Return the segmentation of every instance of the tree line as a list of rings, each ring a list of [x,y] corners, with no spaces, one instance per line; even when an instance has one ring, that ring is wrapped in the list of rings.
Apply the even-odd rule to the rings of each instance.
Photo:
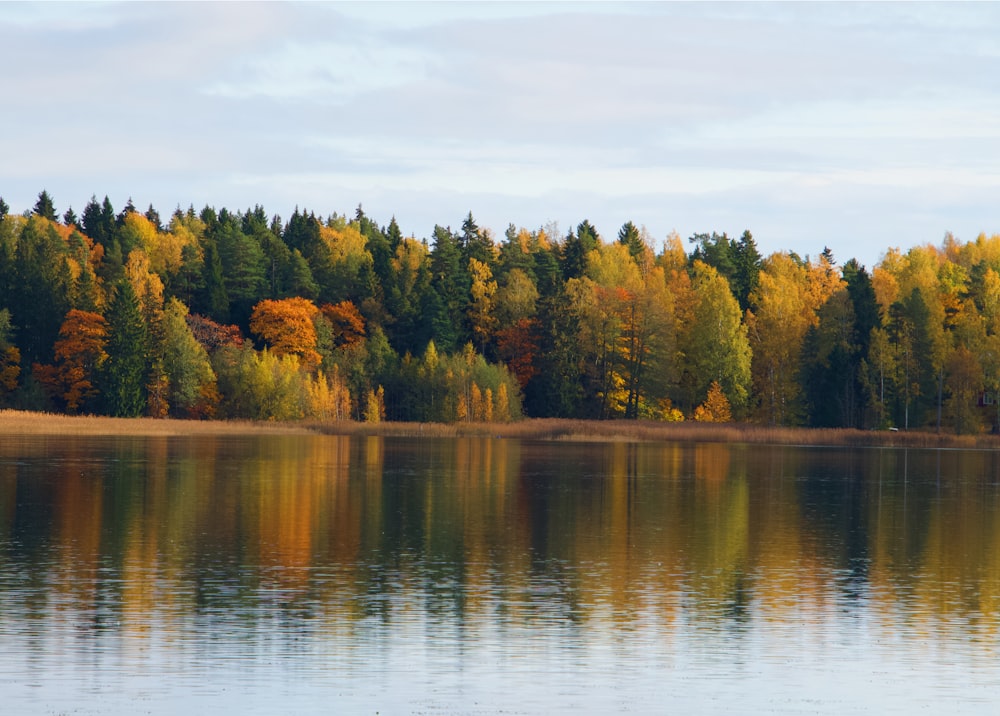
[[[165,222],[153,207],[141,213],[130,201],[120,212],[93,196],[79,217],[70,208],[59,217],[51,197],[43,190],[32,210],[13,215],[0,197],[0,404],[26,409],[132,416],[322,420],[507,421],[525,416],[609,419],[748,421],[768,424],[868,428],[929,428],[976,432],[1000,426],[1000,422],[1000,235],[961,243],[948,234],[941,245],[888,250],[871,272],[852,258],[839,266],[828,248],[815,259],[788,251],[762,257],[749,230],[737,238],[713,232],[655,242],[644,229],[628,222],[608,241],[586,219],[562,236],[550,227],[530,230],[511,225],[499,239],[468,215],[457,230],[437,225],[429,238],[405,237],[394,218],[382,227],[359,207],[353,217],[296,210],[287,221],[257,206],[244,211],[177,209]]]

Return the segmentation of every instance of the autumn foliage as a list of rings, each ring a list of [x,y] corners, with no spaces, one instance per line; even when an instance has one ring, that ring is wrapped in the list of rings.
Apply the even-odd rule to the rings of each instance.
[[[35,364],[33,371],[36,378],[51,396],[65,405],[65,410],[72,414],[79,412],[97,393],[97,372],[107,357],[105,350],[108,334],[108,326],[101,314],[72,309],[68,313],[59,331],[59,338],[54,345],[55,364],[46,366]]]
[[[457,230],[438,224],[424,238],[404,235],[394,219],[382,227],[362,211],[325,217],[297,209],[286,221],[257,207],[244,211],[179,209],[167,217],[127,205],[120,213],[93,197],[78,217],[71,209],[60,220],[44,191],[34,211],[15,216],[0,205],[0,405],[75,413],[273,420],[503,422],[524,416],[603,419],[747,421],[771,425],[870,428],[925,428],[969,434],[1000,428],[1000,236],[981,236],[964,243],[948,235],[939,246],[919,245],[905,252],[890,247],[870,270],[852,259],[839,264],[829,248],[812,257],[782,251],[762,258],[749,231],[736,238],[716,233],[658,239],[629,221],[608,241],[586,220],[562,234],[553,225],[533,230],[512,226],[499,238],[468,215]]]
[[[717,381],[712,381],[705,402],[696,408],[693,416],[694,420],[702,422],[726,423],[732,421],[731,406]]]
[[[251,316],[250,329],[267,344],[276,356],[296,355],[308,371],[320,365],[321,357],[317,350],[317,335],[314,320],[319,314],[319,310],[312,301],[299,297],[278,300],[264,300],[256,305]]]

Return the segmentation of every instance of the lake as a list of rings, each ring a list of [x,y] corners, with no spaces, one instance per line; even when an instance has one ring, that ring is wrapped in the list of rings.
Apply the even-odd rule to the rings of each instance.
[[[990,451],[819,448],[705,444],[560,443],[476,438],[433,439],[315,436],[105,438],[9,436],[0,437],[0,702],[9,714],[345,713],[356,714],[762,713],[994,714],[1000,703],[1000,460]]]

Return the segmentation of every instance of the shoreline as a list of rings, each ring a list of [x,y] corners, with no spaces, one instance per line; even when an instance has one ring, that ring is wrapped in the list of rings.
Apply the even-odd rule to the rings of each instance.
[[[734,423],[718,424],[689,421],[678,423],[615,420],[601,421],[533,418],[511,423],[469,423],[447,424],[415,423],[390,423],[370,424],[349,422],[314,424],[315,431],[323,434],[340,435],[415,437],[483,437],[566,442],[683,442],[848,447],[893,447],[979,449],[1000,449],[1000,436],[984,434],[974,435],[959,435],[921,431],[868,431],[856,429],[765,426],[756,424]]]
[[[0,409],[0,435],[186,436],[259,435],[327,435],[436,438],[481,437],[549,441],[588,442],[706,442],[845,447],[899,447],[1000,449],[1000,435],[958,435],[918,431],[869,431],[846,429],[772,427],[752,424],[664,423],[645,421],[598,421],[534,418],[511,423],[460,423],[454,424],[385,422],[374,424],[348,421],[330,422],[283,422],[161,419],[151,418],[117,418],[101,416],[73,416]]]
[[[0,436],[10,435],[89,436],[197,436],[271,434],[302,435],[317,432],[296,423],[275,423],[244,421],[162,419],[145,417],[137,418],[119,418],[103,416],[76,416],[5,409],[0,411]]]

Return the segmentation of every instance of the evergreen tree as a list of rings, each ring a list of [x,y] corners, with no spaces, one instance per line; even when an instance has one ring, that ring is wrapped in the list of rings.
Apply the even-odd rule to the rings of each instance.
[[[33,211],[34,214],[54,222],[58,221],[56,211],[51,198],[45,189],[39,195]]]
[[[396,251],[402,242],[404,237],[396,219],[394,215],[390,221],[389,225],[385,229],[383,233],[389,244],[389,248],[393,254]]]
[[[50,363],[53,349],[62,322],[70,306],[70,273],[66,260],[67,247],[53,225],[33,217],[23,226],[13,257],[13,278],[6,301],[18,330],[19,344],[25,365],[30,365],[35,362]]]
[[[725,233],[719,234],[714,232],[710,234],[695,234],[688,239],[690,243],[695,244],[695,248],[690,257],[691,266],[696,261],[700,261],[714,268],[729,283],[731,291],[736,295],[733,285],[737,271],[736,252],[736,242],[732,240]]]
[[[638,261],[640,256],[644,253],[646,247],[641,234],[639,230],[631,221],[627,221],[621,228],[618,234],[618,242],[627,247],[632,258]]]
[[[63,224],[66,226],[76,228],[81,228],[77,217],[71,206],[69,206],[63,216]]]
[[[524,407],[527,414],[534,417],[581,417],[583,396],[582,373],[580,362],[581,349],[576,338],[579,334],[579,321],[572,310],[565,292],[560,292],[539,301],[539,348],[537,358],[537,373],[524,388]]]
[[[394,314],[396,321],[393,325],[393,344],[398,353],[403,354],[407,352],[416,355],[424,351],[435,335],[431,318],[437,315],[432,308],[430,313],[424,311],[424,302],[429,299],[437,301],[436,293],[431,285],[431,268],[425,245],[412,241],[406,250],[400,249],[397,253],[404,257],[396,276]],[[415,267],[405,261],[405,255],[418,251],[423,252],[423,258]]]
[[[0,221],[9,214],[9,209],[10,209],[9,205],[5,202],[2,196],[0,196]]]
[[[82,215],[82,227],[85,234],[97,243],[103,246],[108,247],[113,239],[115,232],[115,214],[109,198],[105,196],[102,204],[97,203],[96,196],[92,196],[85,208]]]
[[[461,255],[461,266],[467,267],[470,259],[474,258],[493,269],[496,261],[495,248],[488,232],[479,228],[470,211],[462,225],[462,232],[458,238],[458,242]]]
[[[900,355],[901,370],[903,374],[903,389],[900,425],[907,427],[925,422],[933,412],[937,390],[937,372],[934,365],[935,342],[930,309],[920,288],[914,288],[909,295],[893,307],[896,320],[896,339]]]
[[[284,230],[282,237],[286,245],[293,250],[297,249],[307,258],[312,255],[316,248],[316,244],[320,243],[320,226],[314,215],[301,213],[297,207]]]
[[[146,388],[147,358],[145,351],[147,340],[140,304],[128,281],[120,281],[116,287],[108,311],[108,339],[106,350],[108,357],[104,364],[102,382],[106,410],[111,415],[121,417],[136,417],[142,414],[146,404]]]
[[[533,273],[539,293],[542,298],[554,296],[562,286],[562,275],[558,258],[558,246],[548,247],[536,246],[533,250],[532,256],[533,260]]]
[[[846,288],[836,291],[818,311],[819,324],[808,329],[804,340],[800,371],[803,394],[806,400],[809,425],[816,427],[855,427],[859,406],[857,346],[854,342],[855,320],[853,304]]]
[[[392,279],[391,260],[401,239],[401,234],[394,217],[390,226],[392,232],[379,230],[377,226],[362,213],[359,206],[358,211],[361,217],[358,221],[360,234],[365,238],[365,246],[372,259],[371,269],[373,274],[369,291],[378,301],[384,305],[387,291],[391,285]]]
[[[750,296],[759,284],[759,279],[762,262],[762,258],[750,231],[746,230],[733,247],[734,276],[730,284],[742,310],[746,311],[750,306]]]
[[[158,231],[162,231],[163,228],[160,215],[154,208],[151,203],[144,215],[156,229]]]
[[[93,194],[91,198],[85,206],[81,218],[81,224],[83,232],[98,244],[105,244],[104,237],[102,234],[100,225],[101,213],[101,207]]]
[[[199,300],[197,304],[200,310],[219,323],[228,323],[230,314],[230,302],[224,281],[223,270],[215,241],[206,238],[204,245],[204,259],[202,263],[202,274],[200,282]]]
[[[881,327],[880,311],[871,279],[865,268],[852,258],[844,265],[842,272],[853,307],[855,320],[854,333],[854,343],[858,346],[859,358],[867,357],[872,330]]]
[[[592,250],[596,249],[600,240],[596,230],[589,221],[585,220],[578,225],[575,235],[571,230],[564,241],[562,247],[562,255],[561,259],[563,278],[567,280],[582,276],[586,267],[587,256]]]
[[[242,231],[260,246],[263,256],[265,286],[261,297],[274,298],[284,298],[298,295],[313,299],[317,296],[315,292],[304,293],[304,285],[300,290],[294,289],[292,274],[301,268],[292,266],[292,252],[281,238],[281,222],[277,217],[269,221],[263,208],[258,205],[243,216]]]
[[[104,261],[100,264],[99,275],[105,285],[113,286],[123,278],[125,261],[120,242],[116,238],[112,238],[105,248]]]
[[[237,218],[222,209],[213,230],[206,231],[206,238],[210,241],[214,240],[220,261],[226,294],[229,299],[230,320],[245,328],[254,305],[261,299],[266,285],[265,268],[265,257],[260,245],[254,238],[244,233]]]
[[[862,366],[868,363],[873,330],[881,327],[881,317],[873,285],[865,268],[852,258],[844,266],[842,271],[853,310],[854,322],[852,340],[851,370],[854,374],[854,396],[852,400],[854,411],[849,424],[856,427],[869,428],[875,423],[869,398],[869,391],[864,390],[864,384]]]
[[[282,297],[300,296],[314,301],[319,295],[319,287],[313,276],[309,264],[296,248],[289,256],[286,282],[287,288]]]
[[[468,263],[463,264],[458,240],[449,229],[435,226],[434,231],[435,244],[431,254],[432,285],[439,304],[435,305],[434,297],[428,297],[435,327],[434,335],[439,350],[446,353],[452,352],[467,340],[468,333],[466,329],[465,310],[471,285],[471,278],[468,272]]]
[[[129,214],[137,212],[131,197],[129,197],[125,206],[120,214],[115,218],[115,224],[118,229],[125,225],[125,221]]]
[[[532,250],[539,242],[536,234],[530,236],[526,230],[519,231],[511,223],[505,233],[505,240],[499,248],[499,259],[495,275],[499,280],[503,280],[510,272],[516,269],[526,273],[534,280],[534,258]]]

